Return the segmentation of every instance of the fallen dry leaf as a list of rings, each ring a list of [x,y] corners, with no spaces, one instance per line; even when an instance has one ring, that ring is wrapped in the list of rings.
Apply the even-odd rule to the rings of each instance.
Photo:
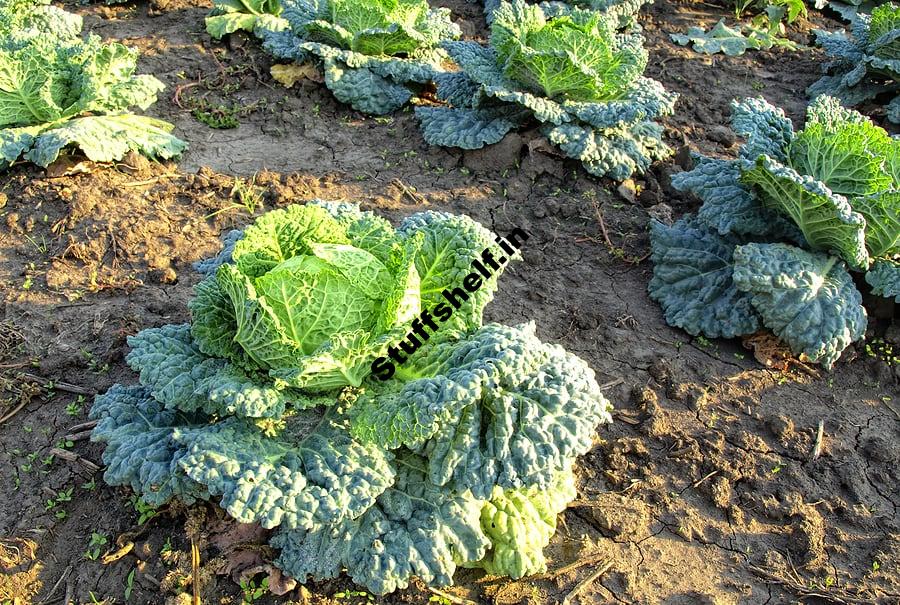
[[[288,88],[293,87],[300,79],[306,79],[320,83],[325,80],[314,64],[308,63],[293,63],[291,64],[276,64],[271,67],[270,72],[273,78],[278,82]]]
[[[789,348],[770,332],[757,332],[757,333],[744,337],[742,343],[745,348],[753,351],[754,358],[765,367],[782,371],[787,371],[795,360],[794,356]]]

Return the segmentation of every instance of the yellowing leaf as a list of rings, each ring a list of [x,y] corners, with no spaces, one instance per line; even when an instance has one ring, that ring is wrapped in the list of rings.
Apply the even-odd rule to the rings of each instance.
[[[315,82],[323,82],[324,78],[316,67],[310,63],[294,63],[292,64],[276,64],[271,67],[270,72],[273,78],[278,82],[288,88],[292,87],[300,80],[305,78]]]

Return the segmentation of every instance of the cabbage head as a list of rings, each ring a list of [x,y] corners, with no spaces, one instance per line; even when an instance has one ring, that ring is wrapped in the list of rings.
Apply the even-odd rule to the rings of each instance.
[[[503,65],[503,72],[509,78],[549,98],[586,102],[607,101],[624,97],[636,79],[642,75],[647,63],[647,55],[639,38],[616,35],[618,22],[597,11],[572,11],[568,14],[549,18],[539,8],[527,6],[523,12],[499,11],[492,26],[491,43]]]
[[[447,287],[456,287],[470,270],[466,258],[473,258],[492,242],[491,234],[472,220],[433,212],[417,215],[416,228],[394,228],[386,220],[347,206],[307,204],[268,213],[248,228],[230,251],[230,257],[216,267],[209,267],[210,276],[198,286],[197,295],[191,304],[193,337],[203,354],[225,358],[250,371],[265,371],[281,385],[321,392],[350,385],[358,387],[370,372],[371,361],[384,354],[389,345],[405,337],[410,322]],[[458,327],[467,328],[480,325],[482,308],[491,298],[493,283],[466,301],[466,308],[456,312]]]

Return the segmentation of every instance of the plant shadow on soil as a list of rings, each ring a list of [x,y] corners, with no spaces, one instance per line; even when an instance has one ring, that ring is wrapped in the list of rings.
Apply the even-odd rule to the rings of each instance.
[[[262,193],[258,212],[314,198],[355,200],[394,221],[425,208],[468,214],[502,235],[518,227],[531,233],[522,260],[504,274],[486,320],[512,324],[533,320],[542,339],[560,344],[589,361],[616,408],[614,424],[599,430],[596,446],[579,462],[579,499],[562,515],[558,533],[547,552],[551,568],[563,572],[512,582],[460,571],[453,595],[484,603],[557,603],[605,560],[613,565],[581,594],[582,602],[680,603],[898,602],[900,424],[897,367],[866,356],[863,344],[849,349],[833,372],[765,369],[736,341],[705,342],[665,326],[660,310],[646,295],[649,216],[677,216],[694,208],[696,202],[671,189],[668,176],[685,162],[684,152],[637,180],[633,202],[618,196],[613,185],[588,178],[578,166],[528,146],[535,134],[514,135],[484,151],[462,153],[425,146],[408,110],[388,119],[368,119],[336,103],[321,84],[306,82],[287,92],[266,76],[270,62],[252,41],[214,44],[201,32],[206,7],[172,3],[167,6],[82,7],[89,29],[105,37],[123,38],[143,51],[141,68],[167,82],[167,94],[150,112],[174,122],[193,147],[178,167],[128,158],[118,165],[58,178],[29,167],[14,167],[0,197],[0,276],[5,294],[0,324],[0,417],[24,404],[0,429],[0,598],[23,597],[23,602],[123,598],[129,573],[137,568],[130,603],[162,603],[178,576],[183,557],[170,566],[160,557],[167,540],[182,556],[189,547],[183,510],[170,510],[135,530],[138,519],[127,490],[110,488],[84,464],[46,457],[56,444],[98,464],[102,450],[86,441],[59,444],[71,427],[85,421],[91,398],[61,389],[67,383],[94,394],[138,378],[125,365],[126,336],[150,326],[188,321],[187,302],[198,279],[190,263],[216,253],[220,235],[253,219],[235,200],[235,175]],[[723,13],[698,2],[659,2],[642,17],[652,58],[648,73],[683,95],[677,114],[666,123],[671,143],[718,155],[734,153],[735,138],[726,125],[730,98],[761,94],[802,120],[805,87],[817,77],[817,54],[772,52],[712,60],[669,43],[667,33],[701,19],[712,25]],[[190,97],[249,108],[236,130],[210,130],[184,107]],[[108,536],[110,551],[123,532],[135,547],[110,565],[84,558],[93,531]],[[348,602],[332,596],[353,586],[343,578],[312,584],[292,598],[309,603]],[[204,576],[204,602],[239,601],[237,586],[208,567]],[[484,37],[476,4],[452,3],[468,36]],[[889,308],[871,330],[900,347],[895,311]],[[411,588],[379,600],[386,603],[423,603],[432,595],[415,581]],[[202,561],[215,561],[220,553],[208,532],[200,535]],[[819,421],[825,423],[822,456],[811,461]],[[59,493],[73,488],[71,501],[60,501]]]

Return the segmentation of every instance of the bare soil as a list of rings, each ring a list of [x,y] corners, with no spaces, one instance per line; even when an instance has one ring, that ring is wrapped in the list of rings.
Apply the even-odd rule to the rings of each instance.
[[[464,153],[427,147],[409,110],[388,119],[368,119],[337,103],[322,85],[305,81],[286,91],[267,74],[271,62],[252,40],[237,36],[227,44],[213,43],[203,31],[204,3],[156,0],[154,5],[80,6],[89,30],[140,47],[143,72],[156,74],[169,88],[151,112],[172,121],[192,147],[179,164],[154,165],[134,156],[112,167],[69,163],[73,176],[18,165],[3,177],[0,199],[0,419],[0,465],[0,598],[22,604],[123,602],[133,572],[129,604],[163,604],[189,585],[189,534],[206,517],[199,535],[204,603],[240,603],[239,589],[227,574],[229,561],[215,507],[166,510],[141,525],[128,491],[103,484],[99,447],[69,434],[85,419],[94,393],[138,379],[125,365],[126,336],[147,327],[188,320],[187,302],[198,279],[190,263],[216,253],[220,234],[252,221],[251,214],[314,198],[355,200],[395,221],[424,207],[469,214],[500,234],[519,226],[531,233],[522,261],[506,272],[487,319],[508,323],[536,321],[538,334],[589,360],[616,409],[614,424],[599,431],[596,445],[579,463],[579,499],[561,515],[560,530],[548,550],[551,573],[514,582],[460,571],[451,598],[498,605],[559,603],[579,586],[570,603],[758,604],[793,603],[899,603],[900,550],[900,368],[866,353],[866,342],[850,348],[831,373],[794,363],[766,369],[739,341],[705,341],[668,327],[648,295],[648,217],[676,217],[697,204],[670,188],[669,176],[687,165],[688,148],[723,156],[736,152],[735,139],[727,124],[731,98],[762,95],[802,121],[806,86],[817,78],[820,56],[815,50],[758,52],[735,58],[702,56],[670,43],[667,33],[701,21],[712,26],[726,11],[702,2],[657,2],[642,18],[652,58],[649,73],[682,95],[677,114],[667,121],[667,136],[680,153],[636,181],[636,197],[586,175],[577,164],[527,148],[534,133],[515,134],[488,150]],[[338,578],[257,602],[363,603],[348,579]],[[900,349],[896,307],[870,306],[869,345],[878,337]],[[237,107],[236,129],[212,130],[191,111]],[[452,3],[468,36],[484,35],[479,4]],[[85,557],[93,532],[108,537],[98,556],[134,545],[109,564]],[[426,603],[433,594],[418,584],[375,603]],[[236,204],[236,190],[259,186],[262,203],[255,209]],[[808,41],[810,22],[791,32],[798,41]],[[578,585],[607,563],[611,566],[593,582]],[[820,456],[813,458],[820,422],[823,427]],[[816,15],[818,25],[838,25]]]

